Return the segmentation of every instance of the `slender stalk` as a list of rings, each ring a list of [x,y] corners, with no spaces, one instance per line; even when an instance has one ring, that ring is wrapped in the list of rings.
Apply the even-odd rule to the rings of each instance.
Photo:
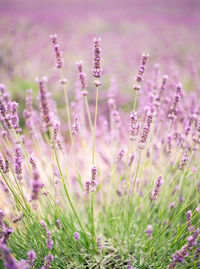
[[[93,130],[92,145],[93,145],[92,148],[92,163],[94,166],[95,158],[95,139],[96,125],[98,109],[98,87],[96,87],[96,99],[95,110],[95,114]],[[94,241],[95,234],[94,219],[94,192],[92,192],[91,195],[91,213],[92,235]]]
[[[67,90],[66,84],[63,84],[64,93],[65,97],[66,108],[67,112],[67,117],[69,132],[71,142],[73,138],[72,134],[71,125],[71,117],[70,113],[69,102]],[[64,73],[62,69],[60,70],[61,72],[61,78],[64,78]]]
[[[93,128],[93,132],[92,145],[93,143],[92,150],[92,164],[94,164],[95,156],[95,141],[96,125],[97,118],[98,108],[98,87],[96,87],[96,98],[95,113],[94,124]]]
[[[170,118],[169,126],[168,124],[167,134],[164,139],[162,148],[160,152],[160,155],[161,157],[165,148],[167,140],[166,142],[166,138],[171,128],[172,124],[172,120]]]
[[[91,116],[89,108],[88,100],[87,96],[84,96],[85,105],[88,117],[89,124],[91,133],[91,135],[93,131],[92,122]]]
[[[88,246],[89,244],[85,231],[83,227],[73,204],[69,195],[69,193],[67,187],[65,183],[64,177],[62,172],[58,158],[57,152],[56,149],[54,139],[53,142],[53,147],[56,160],[56,161],[58,168],[61,178],[64,188],[68,201],[75,216],[82,231],[85,238],[85,240],[87,244]]]
[[[138,91],[135,91],[135,96],[134,101],[133,110],[136,110],[137,101]]]
[[[131,217],[131,212],[133,200],[133,194],[135,189],[136,181],[138,173],[140,163],[142,150],[140,150],[139,155],[138,163],[137,164],[136,171],[134,179],[133,187],[132,188],[130,202],[129,206],[128,221],[127,230],[128,228],[128,247],[129,249],[130,239],[129,241],[130,237],[130,227],[129,229]]]

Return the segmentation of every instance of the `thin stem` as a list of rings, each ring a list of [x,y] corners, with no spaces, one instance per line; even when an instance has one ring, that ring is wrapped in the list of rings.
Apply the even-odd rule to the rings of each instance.
[[[93,132],[93,136],[92,141],[93,145],[92,152],[92,164],[94,164],[94,162],[95,156],[94,158],[95,152],[95,140],[96,124],[97,119],[98,107],[98,87],[96,87],[96,98],[95,113],[94,123]]]
[[[91,116],[89,108],[88,100],[87,96],[84,96],[85,105],[88,117],[89,124],[91,133],[93,132],[93,130]]]
[[[63,183],[65,192],[69,203],[75,216],[82,231],[85,238],[85,240],[88,246],[89,244],[85,231],[82,225],[77,213],[69,195],[66,184],[65,183],[64,178],[60,165],[58,158],[58,157],[55,145],[55,141],[53,139],[53,147],[56,160],[56,161],[58,168],[61,178],[62,182]]]
[[[134,101],[133,110],[136,110],[137,101],[138,91],[135,91],[135,96]]]
[[[172,120],[170,119],[169,125],[167,130],[167,134],[164,139],[162,148],[160,152],[160,155],[161,157],[165,148],[166,144],[167,140],[166,142],[166,137],[168,134],[171,128],[172,124]]]
[[[98,109],[98,87],[96,87],[96,97],[95,114],[93,130],[93,136],[92,141],[93,145],[92,152],[92,163],[94,166],[95,156],[95,139],[96,125]],[[94,219],[94,194],[92,191],[91,196],[91,215],[92,233],[93,241],[95,236]]]
[[[135,174],[133,186],[131,194],[131,198],[129,207],[128,220],[128,228],[127,226],[128,230],[128,247],[129,245],[130,231],[129,227],[131,218],[131,212],[133,200],[133,194],[135,189],[136,181],[138,173],[140,163],[142,150],[140,150],[139,154],[139,158],[137,164],[136,172]]]
[[[71,117],[70,113],[69,102],[67,90],[66,84],[63,84],[63,86],[65,98],[67,113],[67,117],[69,132],[71,142],[73,138],[72,134],[71,125]],[[61,71],[61,77],[64,78],[64,74],[62,68]]]

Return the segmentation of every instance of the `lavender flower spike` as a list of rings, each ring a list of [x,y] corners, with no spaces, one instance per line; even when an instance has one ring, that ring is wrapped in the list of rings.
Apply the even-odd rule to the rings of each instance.
[[[3,254],[3,258],[4,264],[7,269],[25,269],[28,268],[24,265],[16,261],[16,259],[12,256],[10,252],[11,252],[6,245],[7,244],[1,244],[0,246],[0,250],[1,249]]]
[[[78,62],[76,63],[78,68],[79,73],[79,77],[81,84],[82,90],[85,90],[87,85],[86,82],[86,76],[84,72],[83,74],[83,64],[81,60],[80,62]]]
[[[198,229],[194,230],[193,234],[187,238],[187,240],[188,242],[178,251],[174,254],[172,256],[172,260],[169,265],[168,268],[169,269],[174,269],[176,267],[177,263],[183,262],[186,256],[188,256],[189,251],[191,250],[194,244],[196,244],[196,241],[198,237],[199,233],[199,229],[197,228]]]
[[[40,106],[41,116],[44,122],[46,128],[50,127],[52,124],[50,114],[49,104],[48,97],[47,88],[46,90],[45,82],[48,80],[46,79],[48,78],[44,77],[41,79],[36,78],[36,82],[38,83],[39,89],[39,98]]]
[[[62,58],[62,51],[61,51],[57,41],[57,35],[56,34],[50,35],[51,41],[52,39],[53,47],[56,59],[55,64],[55,68],[59,68],[58,69],[62,68],[64,64],[64,60]]]
[[[21,148],[19,144],[16,144],[15,149],[15,173],[17,177],[18,180],[22,180],[22,153]]]
[[[28,255],[27,262],[30,266],[33,266],[34,262],[36,258],[36,255],[34,250],[31,250],[29,251],[27,257]]]
[[[77,232],[75,232],[74,235],[74,239],[77,241],[79,241],[80,237],[80,234]]]
[[[52,262],[54,258],[52,254],[47,255],[49,256],[45,256],[45,264],[40,268],[43,269],[49,269],[51,266],[51,262]]]
[[[94,43],[94,58],[93,65],[94,63],[93,70],[93,76],[96,78],[100,78],[102,75],[102,69],[100,63],[101,56],[100,55],[102,50],[101,50],[100,46],[101,38],[95,38],[93,39]]]
[[[155,182],[155,187],[153,191],[152,192],[151,199],[155,201],[157,200],[159,192],[160,192],[161,185],[165,182],[164,181],[160,175]]]
[[[52,250],[54,242],[51,237],[51,232],[48,230],[46,225],[44,221],[42,219],[41,224],[43,227],[46,234],[47,240],[46,239],[47,248],[50,250]]]
[[[138,145],[140,149],[144,149],[146,144],[147,138],[150,131],[150,129],[152,122],[153,117],[153,113],[149,110],[147,114],[146,122],[144,127],[140,138],[139,145]]]

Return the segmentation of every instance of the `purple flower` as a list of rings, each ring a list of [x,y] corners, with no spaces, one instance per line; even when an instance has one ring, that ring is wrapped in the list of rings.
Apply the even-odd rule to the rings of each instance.
[[[77,232],[75,232],[74,235],[74,239],[77,241],[79,241],[80,237],[80,234]]]
[[[157,200],[159,192],[160,192],[161,185],[165,182],[164,181],[160,175],[155,182],[155,187],[153,191],[152,192],[151,199],[155,201]]]
[[[102,50],[101,50],[100,46],[101,38],[95,38],[93,39],[94,43],[94,57],[93,66],[94,64],[93,69],[93,76],[96,78],[100,78],[102,75],[102,69],[100,63],[101,56],[100,55]]]
[[[38,198],[39,192],[42,186],[42,184],[40,183],[38,179],[37,179],[39,174],[35,172],[34,171],[34,176],[32,186],[32,190],[31,199],[34,200],[38,200]]]
[[[101,238],[99,236],[97,239],[97,245],[99,249],[103,249],[102,248]]]
[[[58,229],[61,229],[61,224],[59,219],[57,219],[56,222]]]
[[[15,173],[17,177],[18,180],[22,180],[22,153],[21,146],[18,144],[16,144],[15,149]]]
[[[188,155],[186,151],[180,163],[179,168],[180,170],[184,170],[184,168],[185,168],[188,156]]]
[[[51,41],[52,39],[53,47],[56,59],[55,63],[55,67],[59,69],[63,67],[64,65],[64,60],[62,58],[62,51],[61,51],[57,41],[57,35],[55,34],[51,35],[50,34]]]
[[[49,256],[45,256],[45,264],[40,268],[43,269],[49,269],[51,266],[51,262],[52,262],[54,258],[52,254],[47,255]]]
[[[179,250],[174,254],[172,256],[172,260],[168,267],[168,269],[172,269],[176,267],[177,263],[181,262],[181,263],[183,262],[185,257],[188,256],[189,251],[192,249],[193,245],[195,245],[197,239],[199,234],[199,229],[197,228],[198,229],[194,230],[193,234],[189,237],[187,239],[188,242]]]
[[[47,81],[46,77],[43,77],[41,80],[37,78],[36,79],[37,84],[38,82],[39,88],[39,98],[40,106],[41,116],[44,122],[46,128],[48,129],[52,124],[51,120],[50,113],[49,103],[47,90],[45,84],[46,80]]]
[[[28,264],[32,266],[33,266],[34,262],[36,258],[36,255],[34,250],[31,250],[29,251],[27,257],[28,255],[27,262]]]
[[[46,234],[47,241],[46,239],[47,248],[50,250],[52,250],[54,242],[51,237],[51,232],[48,230],[46,225],[44,221],[42,219],[41,224],[43,227]]]
[[[192,216],[192,211],[190,210],[186,212],[186,217],[188,230],[191,231],[192,230],[192,226],[191,228],[192,224],[191,220]]]
[[[180,100],[182,90],[182,86],[181,83],[178,83],[176,87],[176,96],[175,94],[174,99],[169,111],[168,115],[169,119],[173,120],[174,119],[177,117],[178,109],[178,104]]]
[[[10,119],[12,126],[18,134],[21,130],[19,126],[19,117],[17,112],[18,106],[19,105],[15,102],[11,102],[10,113]]]
[[[136,111],[132,111],[130,114],[129,119],[129,130],[130,140],[134,140],[137,135],[139,134],[140,124],[138,122],[137,117],[137,113]]]
[[[58,136],[58,132],[60,127],[60,122],[58,120],[54,120],[52,125],[53,127],[53,137],[54,141],[57,145],[61,152],[62,152],[62,146],[61,141]]]
[[[142,62],[139,68],[138,73],[135,79],[136,79],[137,82],[140,83],[143,81],[143,75],[145,70],[147,58],[150,56],[147,54],[143,53],[142,56]],[[135,90],[139,90],[141,88],[139,87],[135,87],[134,86]]]
[[[152,238],[153,226],[149,224],[147,227],[146,232],[147,235],[151,240]]]
[[[78,118],[79,117],[75,117],[74,122],[72,125],[72,132],[73,136],[77,136],[79,132],[80,128],[80,124]]]
[[[85,90],[87,85],[86,82],[86,76],[84,72],[83,74],[83,64],[81,60],[80,62],[78,62],[76,63],[78,68],[79,73],[79,77],[81,84],[82,90]]]
[[[125,152],[124,149],[121,149],[118,155],[118,162],[122,162],[121,161],[123,157]]]
[[[91,169],[91,179],[90,184],[91,190],[93,193],[96,189],[97,181],[96,180],[97,172],[97,168],[94,164]]]
[[[140,149],[144,149],[145,147],[145,146],[149,132],[150,132],[150,128],[152,123],[153,115],[153,113],[149,110],[147,113],[147,115],[146,122],[144,127],[140,138],[139,145],[138,145]]]
[[[0,246],[0,248],[2,251],[4,264],[7,269],[26,269],[27,267],[27,266],[21,263],[17,262],[15,258],[11,255],[11,252],[6,245],[7,244],[2,243]]]

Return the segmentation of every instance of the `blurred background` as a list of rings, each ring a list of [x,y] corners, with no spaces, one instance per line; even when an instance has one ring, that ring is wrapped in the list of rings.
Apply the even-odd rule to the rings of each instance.
[[[195,86],[191,75],[193,71],[199,72],[200,40],[200,0],[194,0],[139,0],[114,0],[108,1],[82,0],[0,0],[0,83],[5,84],[13,96],[20,104],[22,112],[26,89],[33,88],[37,96],[37,88],[34,77],[46,75],[49,77],[49,87],[60,108],[64,105],[62,93],[58,91],[59,87],[58,82],[59,74],[54,68],[54,56],[49,35],[53,33],[57,33],[60,46],[64,53],[65,67],[65,75],[69,82],[70,100],[73,101],[77,78],[77,72],[76,61],[83,60],[84,64],[84,70],[87,75],[89,95],[92,103],[93,98],[92,73],[93,49],[93,37],[98,36],[102,38],[102,64],[104,71],[102,91],[106,97],[106,92],[110,85],[111,78],[115,78],[121,95],[119,102],[122,107],[126,104],[132,91],[132,86],[139,66],[142,52],[148,52],[150,56],[146,75],[152,75],[155,64],[159,65],[160,75],[168,74],[171,79],[183,81],[185,91],[193,90]],[[101,98],[105,98],[102,93]]]

